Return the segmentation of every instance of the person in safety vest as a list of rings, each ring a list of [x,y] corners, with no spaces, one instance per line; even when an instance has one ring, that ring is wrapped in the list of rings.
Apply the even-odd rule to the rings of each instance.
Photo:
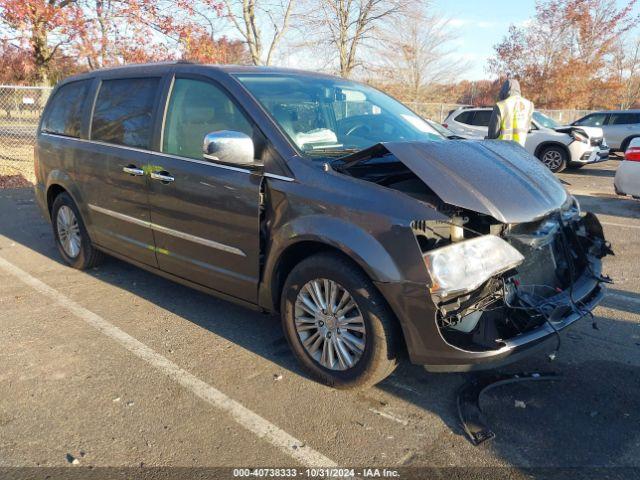
[[[514,79],[507,79],[502,86],[499,95],[498,101],[493,110],[489,124],[488,139],[497,139],[517,142],[524,147],[528,133],[531,127],[532,116],[534,111],[534,104],[522,96],[519,82]]]

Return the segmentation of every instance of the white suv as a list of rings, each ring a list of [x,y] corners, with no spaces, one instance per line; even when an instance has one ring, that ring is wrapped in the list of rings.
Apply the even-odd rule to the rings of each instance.
[[[539,159],[553,172],[559,172],[568,167],[582,167],[583,165],[607,160],[609,156],[609,149],[604,138],[602,129],[597,127],[575,126],[562,126],[549,117],[537,111],[533,114],[531,131],[527,137],[525,147],[528,151]],[[492,112],[492,108],[482,107],[461,107],[450,112],[443,125],[457,135],[470,139],[484,139],[488,133],[488,127]]]

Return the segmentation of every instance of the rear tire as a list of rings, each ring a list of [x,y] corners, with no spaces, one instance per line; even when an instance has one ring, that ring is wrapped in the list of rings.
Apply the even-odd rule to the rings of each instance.
[[[400,334],[397,322],[385,300],[367,276],[348,259],[329,253],[320,253],[304,260],[293,269],[286,280],[281,299],[281,314],[283,329],[288,342],[298,360],[309,374],[322,383],[338,388],[364,388],[375,385],[393,372],[397,365],[397,344]],[[350,306],[353,299],[353,308],[340,307],[345,292],[351,298],[344,304]],[[313,294],[315,286],[319,290],[320,296]],[[325,304],[327,309],[317,306]]]
[[[79,211],[75,203],[68,193],[62,192],[55,198],[51,211],[51,223],[56,244],[63,259],[69,266],[81,270],[92,268],[100,263],[103,259],[103,254],[92,245]]]
[[[552,145],[544,148],[540,151],[538,157],[541,162],[554,173],[558,173],[562,171],[566,168],[568,161],[568,156],[565,150],[559,146]]]

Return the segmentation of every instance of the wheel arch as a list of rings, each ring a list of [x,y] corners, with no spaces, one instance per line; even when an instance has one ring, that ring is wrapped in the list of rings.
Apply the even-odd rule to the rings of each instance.
[[[631,141],[636,138],[640,138],[640,134],[634,134],[625,138],[621,144],[620,149],[620,151],[624,153],[628,147]]]
[[[567,146],[560,142],[554,141],[545,141],[537,146],[534,152],[534,156],[539,159],[541,154],[546,148],[551,147],[558,147],[563,150],[566,156],[567,162],[571,162],[571,155],[569,150]]]
[[[46,192],[46,200],[47,210],[49,213],[50,218],[51,216],[53,204],[56,198],[62,193],[68,193],[68,191],[61,185],[57,183],[52,183],[48,188]]]
[[[259,294],[261,307],[269,311],[278,311],[281,292],[287,277],[295,265],[306,258],[321,252],[332,252],[347,259],[367,275],[372,282],[398,282],[403,278],[399,268],[381,243],[371,235],[352,224],[336,218],[326,217],[322,219],[299,219],[304,225],[306,233],[302,234],[295,233],[302,225],[288,225],[279,229],[275,237],[271,239]]]
[[[66,172],[59,170],[52,170],[48,176],[46,184],[47,185],[45,195],[47,211],[51,219],[51,210],[56,197],[63,192],[68,194],[72,199],[78,208],[86,225],[87,213],[82,202],[82,198],[78,189],[74,184],[69,176]]]

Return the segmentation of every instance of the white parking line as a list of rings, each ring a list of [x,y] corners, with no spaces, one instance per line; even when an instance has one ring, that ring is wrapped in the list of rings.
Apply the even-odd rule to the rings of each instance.
[[[369,408],[369,412],[370,411],[382,417],[396,422],[401,424],[408,427],[409,421],[399,417],[393,414],[381,411],[373,408]]]
[[[226,413],[244,428],[266,441],[305,466],[314,467],[329,467],[336,466],[335,462],[309,447],[283,430],[220,391],[179,367],[179,366],[95,313],[90,311],[41,281],[4,259],[0,257],[0,268],[6,272],[66,309],[105,335],[120,343],[123,347],[190,391],[203,400]]]
[[[615,223],[611,222],[601,221],[600,223],[603,225],[613,226],[625,228],[640,229],[640,225],[634,225]]]

